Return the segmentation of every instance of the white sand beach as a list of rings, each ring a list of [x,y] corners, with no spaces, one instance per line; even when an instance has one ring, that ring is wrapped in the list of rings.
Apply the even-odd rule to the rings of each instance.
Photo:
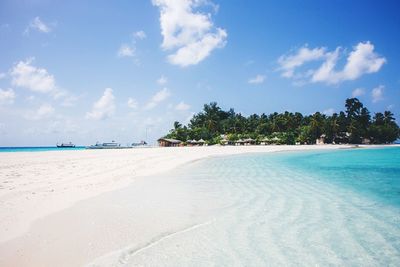
[[[222,147],[218,146],[206,147],[158,148],[131,149],[127,150],[97,150],[7,153],[0,153],[0,266],[73,266],[85,264],[109,251],[118,249],[130,237],[142,242],[152,237],[153,231],[167,232],[174,228],[178,229],[187,223],[184,216],[177,214],[186,205],[185,201],[190,198],[190,192],[180,191],[171,199],[171,190],[177,190],[162,180],[162,173],[184,164],[203,158],[248,153],[262,153],[295,150],[311,150],[349,148],[350,146],[328,145],[314,146],[256,146]],[[134,219],[121,220],[123,214],[115,215],[118,221],[107,221],[113,212],[118,213],[118,208],[107,207],[94,210],[90,208],[112,202],[113,197],[118,204],[118,196],[108,195],[102,200],[101,195],[106,192],[115,192],[129,186],[136,190],[132,197],[131,210],[136,210]],[[98,223],[112,225],[112,232],[105,233],[103,228],[94,226]],[[94,199],[82,205],[82,200]],[[156,174],[158,178],[146,178]],[[91,221],[83,219],[90,215]],[[126,230],[121,234],[119,227]],[[160,219],[168,217],[165,222]],[[197,215],[191,214],[193,218]]]

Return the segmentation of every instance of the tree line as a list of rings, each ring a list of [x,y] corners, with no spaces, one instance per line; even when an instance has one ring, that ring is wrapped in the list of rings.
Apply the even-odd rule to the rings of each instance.
[[[350,98],[345,100],[345,111],[328,115],[317,112],[311,115],[304,115],[298,112],[290,112],[266,114],[253,114],[247,117],[235,112],[232,108],[227,111],[222,110],[215,101],[205,105],[202,111],[194,115],[187,126],[176,121],[170,131],[165,137],[183,141],[204,139],[208,144],[219,144],[222,139],[221,135],[225,135],[230,141],[249,138],[259,141],[269,138],[275,138],[281,144],[315,144],[316,140],[322,137],[326,143],[344,144],[342,143],[359,144],[364,143],[385,144],[394,142],[400,135],[399,127],[395,121],[394,115],[391,111],[377,112],[372,117],[367,108],[356,98]]]

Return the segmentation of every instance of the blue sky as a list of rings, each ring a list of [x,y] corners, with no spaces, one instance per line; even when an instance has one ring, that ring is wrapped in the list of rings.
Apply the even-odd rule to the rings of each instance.
[[[389,109],[400,119],[400,54],[398,49],[400,41],[400,18],[397,14],[400,5],[394,1],[235,1],[183,0],[99,1],[1,0],[0,6],[0,146],[53,145],[58,142],[69,141],[84,145],[102,141],[116,140],[125,143],[147,138],[151,143],[169,130],[175,120],[186,123],[194,112],[199,112],[205,103],[216,101],[225,109],[232,108],[243,114],[281,112],[287,110],[309,114],[319,111],[329,114],[343,109],[345,99],[354,95],[362,101],[372,113]]]

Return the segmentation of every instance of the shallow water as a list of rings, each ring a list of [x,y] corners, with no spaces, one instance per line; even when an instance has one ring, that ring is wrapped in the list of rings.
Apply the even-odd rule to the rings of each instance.
[[[84,146],[68,147],[58,147],[54,146],[50,147],[44,146],[46,147],[0,147],[0,153],[3,152],[35,152],[54,151],[63,151],[80,150],[84,150],[85,148]]]
[[[179,168],[171,174],[177,181],[191,185],[193,198],[197,198],[196,203],[204,202],[209,213],[201,218],[196,217],[192,224],[175,231],[157,235],[140,247],[125,247],[97,259],[89,266],[293,266],[339,266],[400,266],[400,148],[386,148],[384,149],[361,149],[315,152],[292,152],[225,157],[204,160]]]

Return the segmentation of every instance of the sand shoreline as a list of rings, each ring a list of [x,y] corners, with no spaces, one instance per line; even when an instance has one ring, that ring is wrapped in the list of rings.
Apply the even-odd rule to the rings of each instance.
[[[141,177],[163,173],[184,164],[205,158],[250,153],[266,153],[282,151],[297,151],[348,148],[354,147],[347,145],[328,145],[318,146],[252,146],[230,147],[194,147],[172,148],[157,148],[126,150],[71,151],[55,152],[0,153],[0,175],[1,179],[0,196],[0,217],[1,221],[0,234],[0,244],[13,239],[27,233],[34,222],[44,217],[72,206],[80,201],[92,198],[101,194],[131,186]]]

